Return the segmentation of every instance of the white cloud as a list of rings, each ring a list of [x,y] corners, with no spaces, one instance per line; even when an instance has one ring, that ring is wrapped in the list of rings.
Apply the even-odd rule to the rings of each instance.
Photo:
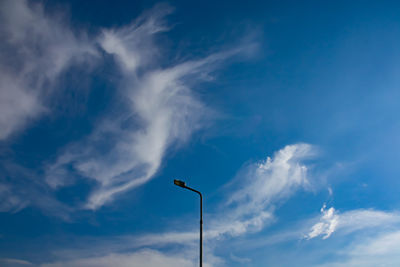
[[[10,212],[15,213],[30,205],[37,207],[49,214],[56,216],[68,221],[70,218],[71,208],[55,199],[51,191],[49,191],[47,186],[42,182],[42,177],[30,169],[17,164],[10,160],[2,160],[0,163],[0,170],[2,174],[0,178],[0,212]]]
[[[73,175],[68,169],[74,169],[80,176],[97,181],[97,188],[91,193],[85,207],[91,209],[95,209],[114,199],[116,195],[141,185],[153,178],[158,171],[165,153],[171,146],[185,142],[193,132],[201,128],[211,116],[212,112],[208,107],[199,100],[191,86],[199,82],[212,71],[226,58],[244,51],[245,47],[214,54],[199,60],[188,61],[168,67],[160,67],[157,57],[157,47],[154,40],[156,34],[167,29],[163,21],[164,16],[170,12],[170,8],[164,5],[156,7],[139,18],[127,27],[115,29],[105,29],[99,39],[100,44],[104,50],[115,57],[121,68],[122,79],[118,85],[120,100],[117,112],[108,116],[100,123],[89,137],[66,148],[65,152],[61,154],[54,164],[48,167],[46,177],[47,183],[55,188],[69,183],[68,178]]]
[[[30,120],[41,114],[46,110],[43,105],[39,102],[38,97],[36,92],[31,92],[26,90],[24,85],[19,84],[22,82],[15,78],[11,78],[12,74],[6,75],[0,65],[0,136],[0,140],[5,139],[15,131],[25,125]]]
[[[216,214],[207,214],[209,223],[205,231],[205,238],[209,240],[216,240],[226,237],[233,237],[259,231],[269,224],[273,222],[275,218],[273,213],[274,205],[295,193],[299,188],[310,185],[307,178],[307,167],[301,162],[317,154],[314,147],[307,144],[296,144],[286,146],[275,153],[273,158],[269,158],[261,163],[255,163],[244,167],[238,174],[234,181],[227,186],[234,191],[229,193],[231,196]],[[158,243],[190,242],[197,239],[197,235],[193,232],[188,232],[184,233],[168,233],[146,236],[141,239],[153,244]],[[219,215],[224,213],[224,217]]]
[[[55,95],[60,75],[73,64],[91,64],[94,58],[101,64],[100,49],[113,56],[119,67],[121,76],[116,86],[118,96],[112,104],[114,109],[100,120],[90,135],[64,148],[56,160],[45,166],[45,184],[55,189],[72,184],[78,178],[87,178],[95,181],[97,186],[90,192],[85,208],[95,209],[113,200],[115,196],[145,183],[155,176],[160,167],[166,151],[175,145],[183,144],[193,133],[206,125],[216,114],[201,101],[191,87],[202,81],[210,79],[210,73],[226,59],[238,54],[244,54],[254,48],[247,44],[199,59],[172,64],[162,63],[162,47],[157,43],[156,35],[169,29],[164,19],[173,9],[167,5],[161,4],[145,13],[126,27],[103,29],[99,36],[88,37],[83,29],[78,34],[69,27],[60,14],[47,14],[41,3],[8,0],[1,3],[1,15],[0,34],[3,40],[0,51],[0,140],[4,140],[26,127],[29,123],[43,115],[52,112],[48,104]]]
[[[373,236],[365,236],[356,240],[344,249],[339,252],[340,255],[339,260],[334,260],[331,262],[323,264],[317,266],[325,267],[358,266],[374,267],[376,266],[395,267],[400,265],[400,231],[396,230],[397,231],[386,232]]]
[[[224,219],[219,219],[212,223],[219,234],[229,233],[231,235],[236,235],[244,233],[248,231],[257,231],[263,228],[266,223],[270,223],[274,220],[273,211],[274,207],[278,202],[286,199],[296,192],[300,188],[304,188],[310,185],[307,176],[308,167],[301,162],[316,155],[316,149],[312,146],[308,144],[295,144],[286,146],[275,153],[273,158],[268,157],[265,161],[259,163],[251,164],[245,167],[240,171],[235,179],[227,188],[237,188],[230,196],[223,208],[226,209]]]
[[[247,258],[245,258],[239,257],[235,255],[232,253],[231,252],[230,257],[231,259],[236,262],[243,264],[250,263],[251,261],[251,259]]]
[[[234,187],[234,200],[230,199],[216,213],[205,214],[208,218],[204,231],[206,259],[210,266],[221,266],[225,264],[223,260],[215,255],[214,247],[218,247],[219,242],[261,230],[268,224],[274,221],[273,206],[289,197],[298,189],[308,184],[307,173],[307,167],[301,162],[315,155],[315,150],[312,146],[305,144],[295,144],[283,148],[275,153],[273,157],[259,163],[250,164],[240,171],[234,182],[227,187]],[[116,237],[103,241],[83,241],[84,246],[68,252],[59,254],[78,260],[62,260],[69,266],[89,266],[93,262],[99,266],[105,262],[113,260],[117,256],[87,256],[96,253],[103,255],[121,255],[121,259],[132,259],[137,257],[136,252],[120,252],[134,250],[151,249],[158,255],[161,249],[169,250],[168,255],[172,255],[178,250],[180,255],[186,255],[191,263],[195,263],[198,256],[198,228],[189,231],[156,233],[137,236],[124,236]],[[233,261],[249,262],[250,259],[231,256]],[[253,197],[241,197],[250,193],[251,189],[255,191]],[[250,181],[260,186],[255,189]],[[264,185],[269,185],[276,188],[271,188]],[[52,266],[65,266],[63,265],[48,265]],[[122,262],[120,266],[124,266]]]
[[[154,267],[158,266],[173,267],[180,266],[185,267],[189,267],[196,266],[192,259],[188,259],[184,257],[184,254],[180,255],[175,254],[171,255],[165,254],[159,251],[146,249],[131,253],[113,253],[102,256],[78,259],[45,264],[40,266],[47,267],[106,267],[113,266],[124,267],[141,266]]]
[[[389,255],[400,255],[400,231],[395,231],[393,232],[385,233],[378,236],[369,240],[365,243],[358,244],[351,252],[352,255],[368,255],[372,256]]]
[[[399,212],[388,212],[375,210],[358,209],[345,212],[342,214],[340,214],[338,229],[339,229],[346,234],[356,231],[364,229],[378,227],[382,229],[386,227],[390,227],[399,223],[400,223],[400,216]]]
[[[325,205],[321,209],[322,215],[318,218],[319,222],[314,224],[307,236],[310,239],[320,236],[325,239],[331,236],[334,232],[343,237],[356,232],[357,231],[361,233],[362,238],[354,238],[355,242],[350,242],[350,245],[345,250],[337,249],[331,250],[329,240],[325,241],[328,247],[321,247],[331,253],[337,254],[344,259],[348,259],[341,262],[335,262],[321,266],[364,266],[363,263],[367,266],[380,266],[381,263],[389,263],[381,266],[395,266],[399,261],[395,256],[398,251],[398,242],[399,232],[392,229],[398,229],[400,222],[400,215],[396,212],[388,212],[372,210],[355,210],[339,213],[333,208],[327,209]],[[196,250],[196,246],[198,239],[198,232],[194,231],[190,232],[174,233],[170,232],[159,234],[146,235],[139,237],[134,237],[115,243],[129,243],[136,244],[140,247],[167,247],[173,244],[179,244],[188,249]],[[220,222],[225,221],[215,217],[210,217],[210,226],[205,233],[205,238],[209,251],[208,253],[213,254],[213,247],[220,247],[217,242],[223,242],[222,236],[231,240],[237,236],[249,234],[249,229],[244,226],[240,220],[234,220],[225,225],[221,224],[219,228],[215,228],[214,220]],[[238,246],[242,252],[283,242],[296,241],[300,240],[304,231],[304,221],[293,227],[299,229],[284,232],[266,236],[260,236],[255,240],[239,241]],[[366,232],[369,228],[373,232]],[[315,227],[321,223],[321,227]],[[240,230],[231,231],[236,228]],[[228,215],[230,211],[226,211]],[[231,257],[234,262],[236,260]],[[250,259],[245,259],[246,262]],[[369,233],[365,235],[362,233]],[[369,236],[373,233],[372,237]]]
[[[309,266],[398,266],[400,262],[399,251],[399,240],[400,215],[397,211],[391,212],[372,210],[357,209],[344,212],[339,212],[332,207],[328,208],[324,205],[321,210],[321,215],[310,220],[302,220],[294,224],[290,224],[286,229],[273,233],[258,235],[256,237],[235,242],[233,248],[244,253],[258,249],[268,250],[272,246],[282,243],[291,246],[295,245],[296,249],[284,251],[290,255],[290,260],[284,265],[290,266],[294,265]],[[324,240],[312,240],[317,237],[321,237]]]
[[[174,243],[179,244],[190,244],[199,238],[199,233],[194,231],[192,232],[169,232],[158,234],[148,234],[131,239],[134,245],[138,247],[153,246],[163,246]]]
[[[60,20],[45,14],[41,5],[24,1],[13,1],[7,0],[0,3],[0,36],[1,40],[0,47],[0,140],[6,139],[15,132],[25,127],[32,120],[49,111],[46,106],[46,99],[53,93],[55,80],[62,71],[74,61],[82,61],[86,59],[85,54],[95,54],[94,48],[83,38],[79,38]]]
[[[308,185],[307,174],[307,166],[301,163],[303,161],[315,155],[316,151],[310,144],[295,144],[287,146],[275,153],[274,158],[269,157],[263,162],[251,165],[238,175],[236,180],[241,184],[241,188],[230,197],[228,204],[241,203],[241,212],[261,210],[267,205],[274,201],[288,197],[300,187],[304,187]],[[247,202],[247,206],[242,204]]]
[[[273,158],[269,158],[261,163],[250,164],[240,171],[234,181],[227,186],[231,188],[235,188],[232,195],[216,214],[207,214],[209,223],[205,230],[205,238],[209,240],[216,240],[226,237],[233,237],[259,231],[269,224],[273,222],[275,218],[273,211],[274,205],[294,194],[296,190],[309,184],[307,177],[307,167],[301,162],[317,154],[314,147],[307,144],[294,144],[285,147],[275,153]],[[145,236],[141,238],[140,244],[145,240],[150,244],[191,242],[197,239],[197,235],[194,231],[184,233],[168,233]],[[224,217],[219,215],[224,213]]]
[[[328,192],[330,197],[332,197],[333,193],[333,191],[331,187],[328,187]]]
[[[129,72],[131,76],[139,68],[143,68],[153,63],[156,59],[159,51],[157,46],[154,41],[154,35],[161,32],[168,30],[167,24],[164,20],[165,16],[172,12],[173,8],[165,4],[158,4],[151,10],[143,14],[139,17],[131,24],[125,27],[113,29],[104,29],[100,38],[99,39],[100,44],[105,51],[110,54],[113,54],[117,59],[124,71]]]
[[[4,211],[11,212],[17,212],[27,206],[28,202],[17,195],[13,193],[9,185],[4,184],[0,184],[0,212],[6,212]]]
[[[30,262],[25,260],[9,258],[0,258],[0,260],[1,266],[5,267],[9,267],[26,266],[32,266],[34,265]]]
[[[312,226],[311,230],[306,236],[307,240],[308,239],[314,238],[318,236],[323,235],[322,239],[328,239],[331,235],[336,229],[339,222],[339,217],[336,213],[334,208],[332,207],[328,209],[326,209],[325,203],[321,209],[321,211],[322,215],[319,222]]]
[[[344,234],[348,234],[359,230],[363,230],[376,227],[382,229],[386,227],[390,227],[400,222],[400,214],[396,212],[387,212],[381,211],[360,209],[347,211],[339,214],[333,207],[326,209],[325,203],[321,210],[322,215],[317,223],[312,226],[310,232],[305,236],[307,239],[311,239],[320,236],[325,239],[331,236],[335,231],[339,231]]]

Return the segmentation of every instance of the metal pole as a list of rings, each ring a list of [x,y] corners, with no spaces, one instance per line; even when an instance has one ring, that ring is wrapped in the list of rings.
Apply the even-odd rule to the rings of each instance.
[[[202,267],[202,263],[203,251],[202,252],[203,244],[203,222],[202,205],[202,196],[201,192],[198,191],[185,185],[184,188],[188,189],[199,194],[200,198],[200,245],[200,267]]]
[[[198,194],[199,194],[200,198],[200,245],[200,267],[202,267],[203,257],[203,221],[202,204],[203,200],[201,192],[187,186],[186,185],[183,181],[178,180],[174,180],[174,184],[192,191]]]
[[[202,195],[203,194],[199,193],[200,197],[200,267],[202,267],[202,258],[203,254],[202,250],[203,244],[202,246],[203,240],[203,222],[202,205]]]

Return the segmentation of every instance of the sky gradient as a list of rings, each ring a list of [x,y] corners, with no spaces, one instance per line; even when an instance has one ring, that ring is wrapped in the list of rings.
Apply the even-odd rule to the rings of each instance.
[[[46,1],[2,0],[0,7],[0,266],[60,266],[64,267],[119,266],[198,266],[198,196],[173,185],[173,179],[181,179],[204,194],[204,264],[209,266],[400,266],[400,187],[398,159],[400,155],[400,75],[400,4],[393,1],[249,1],[209,1],[194,3],[190,1],[159,2],[154,1]]]

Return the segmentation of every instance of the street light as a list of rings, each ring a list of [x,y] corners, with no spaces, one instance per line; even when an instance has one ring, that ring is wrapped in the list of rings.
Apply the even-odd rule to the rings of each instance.
[[[203,233],[202,235],[203,229],[203,225],[202,206],[202,196],[201,192],[187,186],[186,187],[186,183],[180,180],[176,180],[175,178],[174,183],[174,184],[181,187],[192,191],[198,194],[199,194],[200,198],[200,267],[202,267],[202,245]]]

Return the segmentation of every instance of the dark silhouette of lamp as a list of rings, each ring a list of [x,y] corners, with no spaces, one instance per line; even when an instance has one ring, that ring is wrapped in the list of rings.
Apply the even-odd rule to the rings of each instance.
[[[180,180],[175,179],[174,182],[174,184],[181,187],[192,191],[198,194],[199,194],[200,198],[200,267],[202,267],[202,249],[203,231],[203,224],[202,205],[202,196],[201,192],[187,186],[185,182]]]

